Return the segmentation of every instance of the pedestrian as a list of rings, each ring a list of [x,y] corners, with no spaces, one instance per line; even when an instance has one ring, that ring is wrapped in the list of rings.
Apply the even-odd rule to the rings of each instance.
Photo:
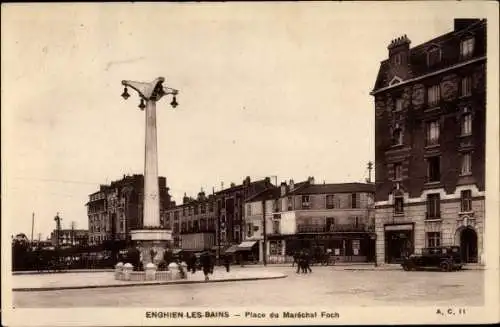
[[[296,273],[300,273],[300,271],[304,272],[303,265],[304,265],[303,258],[303,251],[301,250],[296,254],[297,260],[297,269]]]
[[[293,255],[293,259],[292,266],[293,268],[296,263],[298,266],[298,251],[295,251]]]
[[[230,273],[230,260],[231,262],[230,256],[229,254],[225,254],[223,258],[224,262],[224,265],[226,269],[226,272]]]
[[[310,266],[311,260],[311,254],[306,252],[305,254],[304,265],[304,269],[306,274],[307,272],[312,273],[312,270]]]
[[[191,253],[188,260],[188,271],[191,271],[192,273],[192,274],[196,273],[196,266],[197,258],[195,253]]]
[[[212,267],[212,262],[210,254],[209,255],[208,251],[204,251],[201,255],[200,257],[200,261],[205,278],[205,282],[209,280],[209,275],[213,268]]]

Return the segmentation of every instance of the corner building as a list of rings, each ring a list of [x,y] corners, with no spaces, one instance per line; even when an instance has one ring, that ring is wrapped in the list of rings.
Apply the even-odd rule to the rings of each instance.
[[[406,254],[418,253],[425,247],[460,245],[463,260],[468,263],[482,263],[485,221],[485,148],[486,84],[486,21],[477,19],[455,19],[453,31],[437,37],[420,45],[410,48],[410,40],[406,35],[393,40],[388,47],[388,58],[381,62],[374,89],[371,94],[375,97],[375,169],[376,175],[375,212],[377,262],[382,263],[399,263]]]

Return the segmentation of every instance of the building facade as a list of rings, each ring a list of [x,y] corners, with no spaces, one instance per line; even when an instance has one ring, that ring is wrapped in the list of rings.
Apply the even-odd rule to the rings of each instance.
[[[482,256],[485,212],[485,180],[486,54],[486,21],[475,19],[455,19],[454,30],[410,49],[410,41],[406,35],[392,41],[388,47],[388,58],[381,62],[374,89],[371,94],[375,97],[375,172],[376,179],[375,214],[377,240],[377,258],[380,263],[398,263],[409,253],[418,253],[422,248],[445,245],[461,245],[462,257],[466,262],[479,262]]]
[[[88,245],[89,239],[89,231],[84,229],[62,229],[60,230],[53,230],[51,233],[50,238],[52,246],[56,247],[57,246],[65,247],[68,246],[82,246],[84,247]]]
[[[259,261],[263,260],[265,254],[269,262],[290,261],[296,251],[303,249],[326,252],[329,248],[338,261],[373,261],[375,255],[373,198],[375,188],[372,183],[314,184],[314,177],[309,177],[307,181],[295,184],[292,179],[288,184],[282,183],[280,187],[265,191],[247,200],[245,207],[245,240],[249,241],[253,240],[259,242]]]
[[[219,254],[227,248],[241,243],[243,239],[244,227],[245,222],[244,217],[244,206],[245,200],[265,190],[275,187],[270,181],[269,176],[261,180],[251,181],[250,177],[246,177],[240,185],[231,184],[229,188],[221,190],[215,194],[216,206],[215,206],[217,221],[216,248],[217,246]]]
[[[215,247],[216,222],[215,207],[215,195],[206,196],[205,192],[201,191],[196,198],[189,197],[185,194],[183,198],[183,203],[179,205],[174,206],[167,210],[161,218],[161,223],[164,227],[173,231],[174,247],[186,250],[199,251],[209,248]]]
[[[136,175],[124,175],[121,180],[114,181],[107,185],[101,185],[99,190],[89,195],[89,201],[87,204],[87,209],[89,224],[89,245],[98,245],[110,240],[128,240],[130,237],[130,230],[138,229],[142,228],[143,214],[143,197],[144,179],[143,175],[134,174]],[[160,216],[164,216],[166,211],[171,205],[171,197],[167,186],[165,177],[159,177],[160,209]]]

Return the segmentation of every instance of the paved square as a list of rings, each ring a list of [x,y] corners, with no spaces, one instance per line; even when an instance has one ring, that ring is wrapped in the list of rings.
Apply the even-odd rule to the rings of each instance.
[[[249,307],[256,305],[268,306],[322,306],[328,305],[347,306],[428,306],[432,305],[461,306],[482,306],[484,302],[484,270],[469,270],[445,273],[431,271],[409,272],[401,270],[376,271],[370,270],[344,270],[337,267],[313,267],[313,273],[305,275],[295,273],[295,267],[269,267],[265,269],[289,274],[287,278],[267,280],[181,285],[147,286],[32,292],[13,292],[14,306],[27,308],[44,307],[166,307],[172,306]],[[232,269],[256,269],[235,267]]]

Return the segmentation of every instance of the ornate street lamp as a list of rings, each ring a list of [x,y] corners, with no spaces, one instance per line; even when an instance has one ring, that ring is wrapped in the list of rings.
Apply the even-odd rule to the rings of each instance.
[[[139,108],[145,111],[146,118],[145,137],[144,190],[143,215],[143,228],[139,230],[131,230],[131,239],[138,242],[141,249],[144,267],[149,263],[154,263],[163,258],[163,254],[168,242],[172,240],[172,232],[161,228],[160,219],[160,205],[158,177],[157,138],[156,115],[156,102],[160,100],[163,96],[172,95],[171,106],[175,108],[178,105],[176,97],[179,90],[163,86],[164,78],[160,77],[149,83],[123,80],[124,90],[121,95],[126,101],[130,96],[127,89],[129,87],[137,92],[140,98]],[[155,252],[155,257],[150,254]]]

